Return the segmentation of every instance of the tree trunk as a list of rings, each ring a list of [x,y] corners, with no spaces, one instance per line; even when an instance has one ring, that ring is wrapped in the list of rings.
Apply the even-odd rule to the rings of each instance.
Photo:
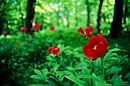
[[[71,26],[70,25],[69,22],[69,19],[67,15],[66,17],[67,23],[67,27]]]
[[[87,13],[87,26],[91,25],[90,24],[90,5],[88,4],[90,4],[89,1],[90,0],[86,0]]]
[[[77,11],[78,7],[76,2],[76,4],[75,15],[75,22],[76,20],[75,26],[78,26],[78,18],[77,16],[78,12]]]
[[[100,26],[101,16],[101,12],[103,1],[104,0],[100,0],[99,9],[98,7],[98,12],[97,25],[97,29],[100,34]]]
[[[0,3],[0,35],[2,35],[3,25],[5,23],[6,17],[5,18],[6,14],[5,12],[7,3],[5,0],[1,0]]]
[[[120,36],[122,31],[122,23],[123,9],[123,0],[115,0],[114,14],[113,21],[111,27],[109,36],[112,37],[116,38]]]
[[[35,11],[35,6],[36,0],[28,0],[27,5],[27,9],[26,22],[27,33],[31,33],[32,25],[34,17],[35,12],[34,9]]]

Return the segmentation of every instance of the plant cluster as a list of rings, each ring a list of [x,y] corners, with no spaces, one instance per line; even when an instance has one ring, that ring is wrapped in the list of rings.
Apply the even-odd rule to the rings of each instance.
[[[85,31],[80,27],[75,32],[71,30],[64,31],[56,28],[56,27],[52,26],[48,29],[41,31],[37,32],[40,27],[39,23],[33,28],[34,32],[32,35],[30,35],[22,32],[26,32],[25,28],[20,31],[17,36],[15,35],[10,36],[10,35],[3,33],[3,36],[0,37],[1,45],[2,45],[0,49],[1,53],[0,54],[1,63],[4,65],[5,69],[4,71],[9,71],[11,72],[11,76],[10,78],[12,79],[18,84],[22,86],[53,86],[107,86],[129,86],[130,84],[130,72],[128,71],[124,73],[125,68],[124,64],[129,64],[128,55],[121,55],[116,52],[124,52],[126,51],[116,48],[114,48],[110,49],[107,41],[105,37],[104,38],[101,34],[93,35],[92,35],[94,28],[91,26],[86,27]]]

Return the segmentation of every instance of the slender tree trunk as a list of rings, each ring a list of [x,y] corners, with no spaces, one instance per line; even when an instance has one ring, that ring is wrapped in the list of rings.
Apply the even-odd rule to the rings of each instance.
[[[91,25],[90,24],[90,5],[89,0],[86,0],[87,13],[87,26]]]
[[[69,21],[68,15],[67,17],[66,15],[67,24],[68,28],[70,26]]]
[[[78,8],[77,4],[76,2],[76,4],[75,15],[75,22],[76,20],[75,26],[79,25],[78,24],[78,19],[77,15],[78,11],[77,13],[77,6]]]
[[[25,26],[24,21],[23,13],[20,13],[21,15],[22,26]]]
[[[26,21],[27,33],[31,33],[32,25],[34,17],[35,12],[34,9],[35,11],[35,6],[36,0],[28,0],[27,5],[27,10]]]
[[[57,12],[57,26],[59,26],[59,20],[60,16],[59,18],[59,12]]]
[[[67,6],[64,7],[65,11],[64,12],[67,24],[67,28],[68,27],[70,26],[69,21],[69,9],[68,11]]]
[[[0,3],[0,35],[2,35],[3,25],[5,23],[6,17],[3,17],[7,15],[6,14],[5,12],[7,3],[5,0],[1,0]]]
[[[122,31],[122,23],[123,9],[123,0],[115,0],[114,14],[113,21],[111,27],[109,36],[112,37],[114,37],[115,38],[120,36]]]
[[[125,2],[125,6],[124,17],[124,24],[126,24],[126,19],[128,11],[128,1]]]
[[[65,17],[67,22],[67,27],[71,26],[70,25],[69,19],[69,15],[66,15],[69,14],[68,8],[67,10],[66,8],[67,13],[66,13]]]
[[[97,29],[100,34],[100,26],[101,16],[101,12],[103,1],[104,0],[100,0],[99,9],[98,7],[98,12],[97,25]]]

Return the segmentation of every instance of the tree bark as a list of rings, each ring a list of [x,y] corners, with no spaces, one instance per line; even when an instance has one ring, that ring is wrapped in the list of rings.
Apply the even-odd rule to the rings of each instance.
[[[34,17],[35,11],[35,6],[36,0],[28,0],[27,5],[27,9],[26,22],[27,33],[31,33],[32,25]]]
[[[6,15],[5,11],[7,7],[6,8],[7,2],[4,0],[2,1],[0,1],[0,35],[2,35],[3,25],[5,23],[6,17],[3,17]]]
[[[113,21],[111,27],[109,36],[112,37],[116,38],[120,36],[122,31],[122,23],[123,9],[123,0],[115,0],[114,13]]]
[[[78,26],[78,16],[77,18],[78,10],[77,12],[78,7],[76,1],[75,4],[76,2],[76,6],[75,9],[76,7],[75,12],[75,22],[76,20],[75,26]]]
[[[87,13],[87,26],[91,25],[90,24],[90,5],[88,4],[90,4],[89,1],[90,0],[86,0]]]
[[[104,0],[100,0],[100,2],[98,10],[98,14],[97,23],[97,28],[99,34],[100,32],[100,26],[101,16],[101,12],[103,1]]]

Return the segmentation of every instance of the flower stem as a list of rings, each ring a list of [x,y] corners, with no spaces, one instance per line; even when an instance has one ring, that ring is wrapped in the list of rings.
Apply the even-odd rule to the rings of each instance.
[[[103,57],[101,57],[101,64],[102,62],[101,66],[102,64],[102,69],[103,79],[103,81],[105,76],[104,71],[104,64]]]
[[[91,69],[90,73],[91,77],[90,86],[93,86],[92,74],[93,72],[92,63],[92,59],[90,59],[90,69]]]

